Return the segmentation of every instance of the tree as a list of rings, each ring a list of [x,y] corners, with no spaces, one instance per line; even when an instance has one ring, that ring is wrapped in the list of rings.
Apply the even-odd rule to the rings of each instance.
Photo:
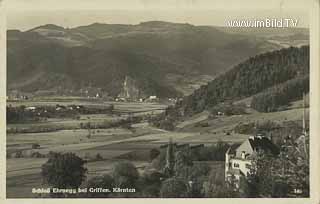
[[[165,161],[164,172],[167,177],[172,177],[174,174],[175,159],[174,156],[175,156],[174,151],[174,146],[172,142],[172,138],[170,138],[167,148],[166,153]]]
[[[136,183],[139,177],[139,174],[135,166],[131,163],[126,161],[122,161],[122,162],[117,163],[113,166],[112,171],[112,176],[114,179],[115,183],[115,187],[124,188],[132,188],[136,187]]]
[[[100,153],[97,153],[95,157],[96,160],[103,160],[103,158]]]
[[[143,197],[145,197],[158,198],[160,195],[161,181],[164,176],[160,172],[154,171],[148,172],[150,171],[146,171],[143,175],[140,180],[139,186],[141,186],[140,189],[142,190],[141,195]]]
[[[252,164],[249,173],[247,177],[247,182],[248,182],[245,186],[244,192],[247,194],[247,197],[272,197],[273,188],[274,182],[274,178],[272,173],[272,169],[274,164],[275,158],[265,152],[258,152],[252,162]]]
[[[244,191],[247,197],[288,197],[288,194],[296,189],[302,189],[303,191],[301,195],[295,195],[302,197],[309,197],[309,177],[308,166],[307,162],[302,161],[301,163],[297,161],[299,157],[297,154],[293,154],[289,151],[282,150],[278,157],[272,157],[266,153],[260,154],[253,160],[252,167],[245,183],[245,187]],[[290,149],[296,149],[290,147]]]
[[[181,198],[188,197],[188,187],[185,181],[181,179],[173,177],[166,180],[162,183],[162,186],[160,192],[160,196],[163,198]]]
[[[190,197],[199,198],[205,197],[204,192],[205,194],[203,186],[204,184],[208,179],[207,179],[211,169],[209,165],[205,164],[196,164],[198,165],[193,165],[190,169],[188,180],[188,182],[192,182],[190,188]]]
[[[191,167],[193,164],[191,158],[189,149],[184,151],[176,151],[174,159],[175,159],[174,166],[174,175],[183,179],[187,179],[188,178],[191,171]]]
[[[206,188],[205,189],[205,195],[206,197],[221,198],[230,198],[239,197],[239,193],[235,189],[234,183],[234,179],[228,184],[225,180],[223,171],[220,171],[212,170],[210,173]]]
[[[304,46],[300,48],[288,48],[255,56],[239,64],[232,69],[221,75],[210,82],[206,85],[202,86],[191,94],[178,101],[174,107],[168,107],[164,113],[157,118],[154,124],[158,126],[164,121],[168,120],[168,118],[172,119],[171,124],[180,119],[181,120],[186,116],[190,116],[205,110],[209,110],[227,100],[236,101],[240,99],[255,95],[252,101],[252,107],[258,110],[269,112],[277,110],[288,103],[297,99],[302,95],[302,92],[308,92],[309,88],[309,46]],[[240,107],[232,108],[227,111],[232,114],[243,114],[244,108]]]
[[[63,153],[65,154],[57,153],[50,153],[50,157],[46,163],[42,165],[42,176],[45,182],[49,184],[51,187],[64,188],[78,188],[85,179],[86,178],[85,174],[88,170],[84,167],[85,161],[80,158],[73,153]]]

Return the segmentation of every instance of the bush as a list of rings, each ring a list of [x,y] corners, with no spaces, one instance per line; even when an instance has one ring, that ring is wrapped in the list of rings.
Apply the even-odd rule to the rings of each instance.
[[[136,181],[138,180],[139,176],[139,174],[136,168],[132,163],[124,161],[123,161],[115,164],[112,169],[112,176],[114,179],[115,183],[115,187],[124,188],[134,188],[136,185]]]
[[[173,131],[175,129],[174,122],[173,120],[167,119],[166,120],[160,121],[159,128],[166,130]]]
[[[175,118],[171,116],[172,117],[166,117],[165,114],[162,113],[154,117],[150,117],[148,121],[152,125],[162,129],[171,131],[175,129]]]
[[[150,150],[150,159],[151,161],[157,157],[158,157],[159,154],[160,156],[160,151],[157,149],[154,148]]]
[[[264,121],[261,123],[257,123],[257,130],[264,132],[269,132],[275,129],[280,128],[280,124],[277,123],[273,121],[267,120],[268,121]]]
[[[23,156],[22,151],[19,151],[15,153],[15,158],[22,158]]]
[[[32,145],[32,149],[36,149],[40,148],[40,145],[37,143],[33,144]]]
[[[142,177],[141,180],[140,184],[142,191],[142,197],[154,198],[158,198],[160,196],[161,180],[164,176],[162,173],[156,171],[153,171],[149,172],[145,172]]]
[[[228,116],[235,115],[239,115],[246,114],[246,109],[245,105],[241,104],[236,105],[229,103],[231,104],[221,104],[214,107],[210,109],[211,115],[216,116],[214,115],[219,115],[219,113],[223,113],[223,114]]]
[[[163,182],[161,188],[160,192],[160,196],[163,198],[183,198],[188,197],[188,187],[184,180],[176,178],[173,177],[168,179]]]
[[[225,159],[225,154],[228,149],[230,146],[229,144],[221,141],[218,141],[217,144],[212,144],[212,145],[207,147],[203,147],[200,149],[196,151],[194,149],[192,152],[192,156],[193,160],[204,161],[224,161]]]
[[[255,133],[255,123],[251,122],[253,123],[239,123],[234,129],[235,133],[243,134],[247,134],[250,135]]]
[[[95,159],[98,160],[103,160],[103,157],[99,154],[101,153],[97,153]]]
[[[31,155],[32,158],[45,158],[45,155],[42,154],[38,152],[33,152]]]

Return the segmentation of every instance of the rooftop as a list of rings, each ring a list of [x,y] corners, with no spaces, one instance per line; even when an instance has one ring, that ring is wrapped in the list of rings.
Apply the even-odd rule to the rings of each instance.
[[[273,154],[276,155],[280,154],[278,153],[280,152],[278,147],[269,139],[265,137],[261,136],[256,136],[258,137],[249,138],[249,140],[251,147],[255,150],[259,149],[260,150],[268,151]]]

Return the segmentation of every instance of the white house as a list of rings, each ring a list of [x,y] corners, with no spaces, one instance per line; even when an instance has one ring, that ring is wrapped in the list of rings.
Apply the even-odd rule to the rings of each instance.
[[[32,107],[34,106],[30,107],[27,107],[24,109],[29,110],[33,111],[36,110],[36,107]]]
[[[269,152],[275,155],[279,154],[279,150],[277,146],[273,144],[269,138],[262,136],[254,136],[250,137],[241,144],[236,144],[231,146],[227,151],[225,157],[225,180],[230,181],[232,177],[236,182],[236,187],[240,187],[240,180],[242,176],[247,176],[250,171],[252,163],[252,160],[258,151]]]

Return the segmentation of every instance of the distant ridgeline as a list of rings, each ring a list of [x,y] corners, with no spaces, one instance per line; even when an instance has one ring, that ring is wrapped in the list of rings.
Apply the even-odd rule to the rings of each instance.
[[[65,28],[50,24],[37,27],[27,31],[11,30],[7,31],[7,85],[8,91],[15,92],[31,93],[37,95],[49,95],[45,93],[50,91],[50,95],[95,96],[106,96],[117,97],[123,90],[123,84],[127,76],[136,81],[136,87],[147,96],[155,95],[160,98],[174,98],[190,94],[195,88],[206,83],[208,78],[214,77],[224,72],[235,65],[251,56],[268,51],[280,49],[281,46],[264,39],[235,33],[231,34],[221,31],[215,27],[165,22],[152,21],[141,23],[136,25],[106,24],[95,23],[90,25],[71,28]],[[299,29],[293,31],[300,33]]]
[[[208,84],[198,89],[191,95],[178,102],[174,107],[169,107],[162,116],[165,118],[178,118],[181,116],[190,116],[205,110],[209,110],[220,103],[228,101],[236,101],[248,97],[253,96],[251,107],[261,112],[268,112],[277,111],[279,107],[287,105],[291,102],[302,98],[303,92],[309,92],[309,46],[304,46],[300,48],[292,47],[262,54],[251,58],[236,66],[232,69],[224,74],[219,76]]]

